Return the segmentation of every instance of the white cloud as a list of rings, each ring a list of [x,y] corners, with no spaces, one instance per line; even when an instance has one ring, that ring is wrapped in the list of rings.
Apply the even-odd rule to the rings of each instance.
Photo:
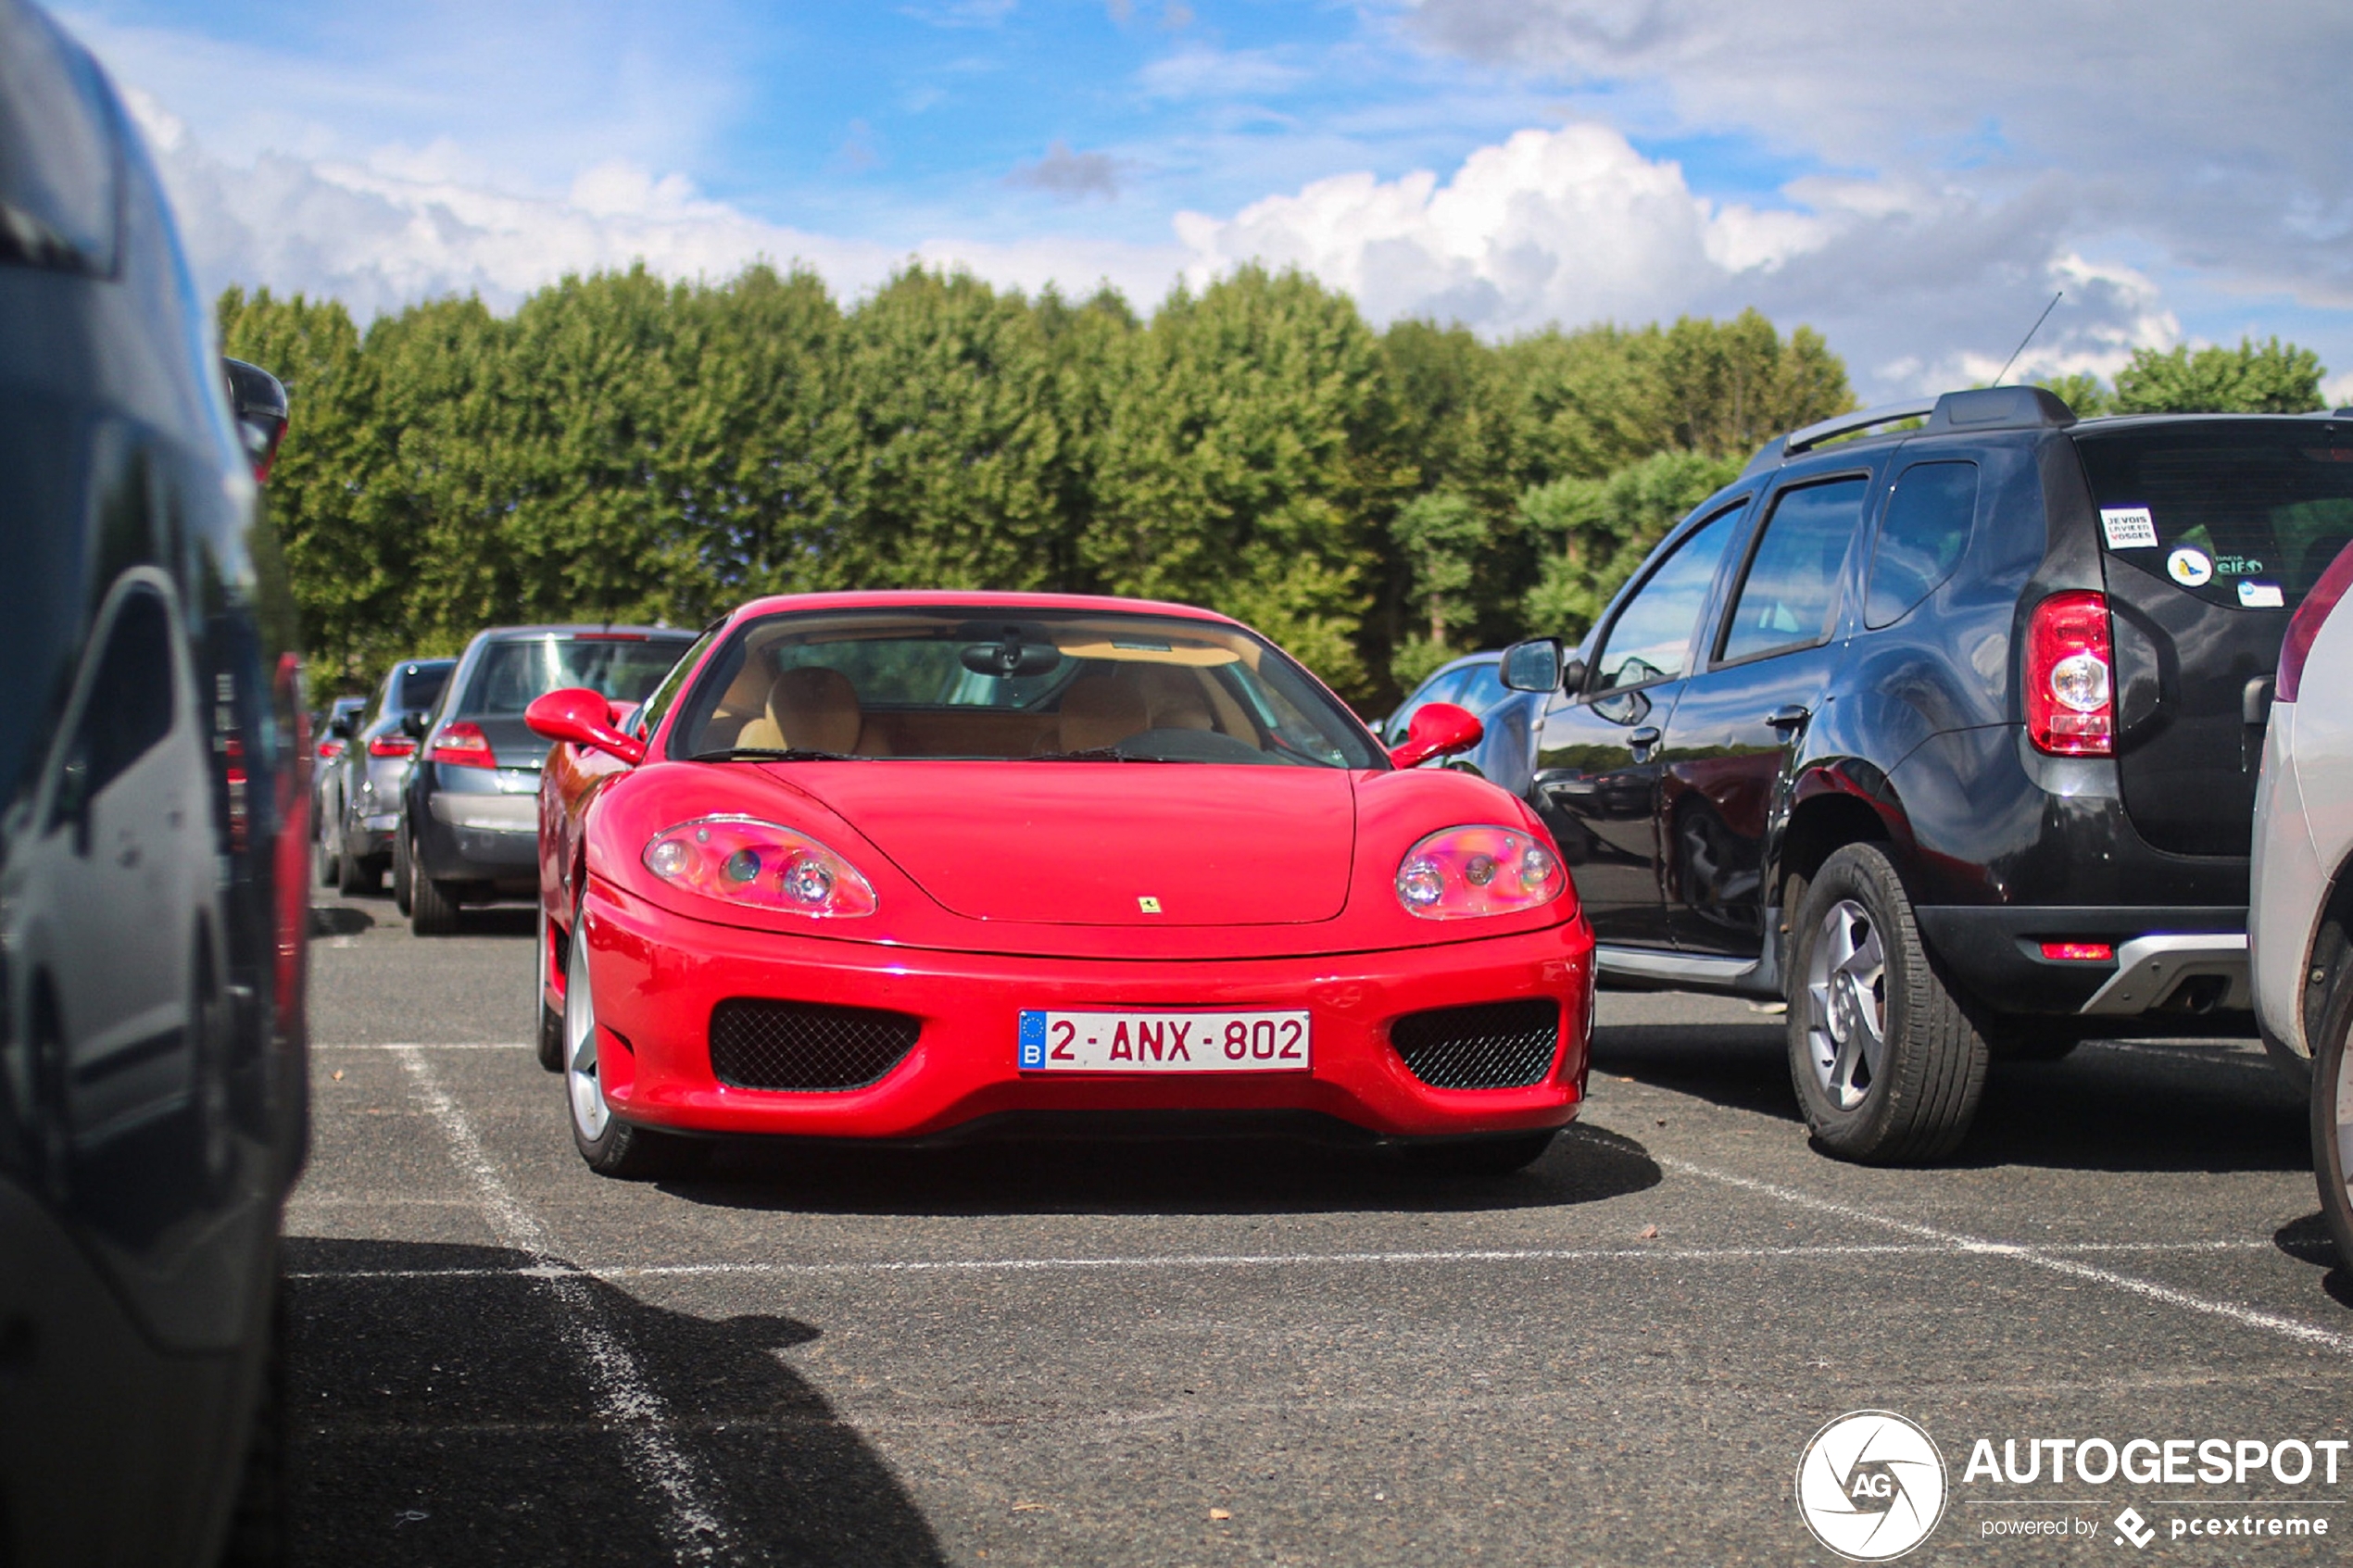
[[[1153,97],[1182,100],[1235,98],[1280,93],[1301,82],[1304,73],[1265,50],[1223,50],[1194,44],[1153,61],[1140,70],[1137,80],[1146,94]]]
[[[875,285],[911,258],[1033,291],[1051,282],[1078,294],[1107,279],[1137,299],[1156,300],[1175,278],[1182,255],[1173,248],[1050,237],[1008,244],[939,238],[900,248],[772,224],[701,195],[682,174],[657,175],[626,160],[604,160],[576,174],[563,195],[520,194],[489,183],[455,147],[394,152],[361,161],[314,160],[267,152],[242,167],[212,157],[182,121],[134,88],[124,94],[155,152],[201,284],[214,290],[233,282],[341,299],[363,320],[430,296],[474,293],[502,311],[563,273],[624,268],[640,259],[664,278],[723,280],[757,259],[810,264],[844,296]]]
[[[1425,170],[1385,182],[1366,172],[1337,176],[1251,205],[1227,220],[1189,212],[1176,220],[1195,284],[1244,261],[1297,267],[1353,294],[1376,320],[1417,314],[1461,320],[1491,336],[1604,320],[1637,323],[1685,314],[1729,314],[1754,303],[1788,327],[1805,320],[1825,331],[1868,394],[1903,394],[1989,379],[2054,288],[2069,295],[2018,369],[2032,374],[2083,369],[2110,374],[2136,346],[2167,345],[2179,333],[2148,280],[2129,269],[2089,262],[2061,245],[2049,204],[2031,190],[1996,207],[1955,188],[1895,182],[1817,178],[1793,183],[1788,209],[1711,203],[1692,194],[1677,164],[1647,158],[1612,128],[1580,123],[1554,131],[1526,131],[1472,154],[1446,182]],[[1979,345],[2001,345],[1989,363]]]

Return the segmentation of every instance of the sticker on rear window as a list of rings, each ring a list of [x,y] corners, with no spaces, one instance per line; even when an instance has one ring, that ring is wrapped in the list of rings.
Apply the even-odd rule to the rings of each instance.
[[[2101,508],[2100,517],[2107,546],[2111,549],[2156,547],[2159,543],[2152,513],[2147,507]]]
[[[2284,608],[2283,589],[2278,584],[2242,580],[2237,585],[2238,597],[2243,607],[2253,608]]]
[[[2173,550],[2167,559],[2167,571],[2175,582],[2186,587],[2195,588],[2202,586],[2210,582],[2214,574],[2214,562],[2206,553],[2194,547],[2185,546]]]

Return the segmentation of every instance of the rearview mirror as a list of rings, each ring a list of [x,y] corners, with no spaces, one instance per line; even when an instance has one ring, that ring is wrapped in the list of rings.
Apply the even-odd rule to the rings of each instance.
[[[607,696],[590,688],[576,687],[552,691],[534,700],[524,711],[525,723],[534,733],[552,741],[566,741],[606,753],[632,767],[643,761],[647,751],[643,744],[615,727]]]
[[[1476,746],[1483,736],[1483,726],[1478,717],[1453,703],[1434,702],[1422,706],[1411,718],[1405,741],[1390,751],[1390,759],[1397,768],[1409,769],[1433,758],[1456,754]]]
[[[1511,690],[1547,693],[1559,689],[1563,672],[1563,651],[1558,639],[1544,637],[1525,640],[1508,646],[1502,656],[1500,674],[1503,684]]]
[[[1054,645],[1025,642],[1010,638],[1001,643],[969,645],[961,650],[960,660],[963,668],[976,674],[1006,679],[1032,676],[1051,671],[1060,665],[1063,656]]]

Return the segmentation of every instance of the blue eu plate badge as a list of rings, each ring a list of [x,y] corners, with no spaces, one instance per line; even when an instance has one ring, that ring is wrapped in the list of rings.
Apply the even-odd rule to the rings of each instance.
[[[1018,1062],[1021,1069],[1029,1070],[1043,1069],[1046,1064],[1047,1036],[1047,1013],[1041,1010],[1023,1010],[1020,1014],[1018,1043]]]

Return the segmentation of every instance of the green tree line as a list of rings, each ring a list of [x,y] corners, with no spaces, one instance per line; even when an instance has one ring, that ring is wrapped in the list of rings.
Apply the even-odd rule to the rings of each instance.
[[[1145,320],[1109,289],[1079,301],[913,267],[847,306],[809,271],[756,266],[720,284],[663,282],[642,269],[561,279],[502,319],[473,299],[431,300],[359,327],[338,302],[230,289],[217,306],[226,351],[273,369],[289,385],[295,419],[270,487],[321,689],[363,683],[396,657],[454,650],[484,624],[561,619],[698,623],[754,594],[849,587],[944,586],[1139,594],[1204,604],[1242,617],[1288,646],[1353,701],[1383,703],[1452,654],[1588,615],[1659,533],[1769,434],[1852,406],[1843,366],[1807,328],[1783,336],[1763,317],[1541,332],[1502,345],[1418,320],[1376,331],[1345,297],[1300,274],[1245,270],[1197,292],[1176,289]]]
[[[845,587],[945,586],[1133,594],[1202,603],[1255,623],[1361,705],[1382,705],[1453,654],[1539,630],[1578,634],[1664,531],[1772,434],[1853,407],[1843,365],[1810,328],[1782,335],[1762,316],[1538,332],[1499,345],[1417,320],[1376,331],[1346,297],[1297,272],[1239,271],[1196,293],[1177,288],[1146,319],[1108,288],[1084,299],[997,289],[968,275],[912,267],[847,305],[810,271],[758,265],[721,283],[665,282],[642,269],[562,278],[501,318],[472,298],[426,301],[360,328],[338,302],[231,289],[217,303],[222,344],[287,382],[295,417],[270,488],[320,690],[363,685],[395,658],[453,651],[483,625],[553,619],[698,624],[749,596]],[[2209,392],[2219,378],[2193,356],[2182,373]],[[2279,397],[2282,380],[2265,358],[2252,376]]]

